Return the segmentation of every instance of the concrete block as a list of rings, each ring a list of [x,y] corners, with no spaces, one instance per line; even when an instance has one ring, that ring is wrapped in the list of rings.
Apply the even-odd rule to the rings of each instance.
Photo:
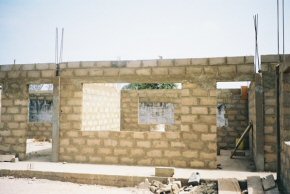
[[[250,176],[252,177],[247,177],[248,189],[248,193],[251,194],[258,194],[262,193],[260,194],[264,193],[264,189],[263,191],[261,180],[259,176]]]
[[[0,71],[0,78],[2,79],[6,77],[7,76],[7,72]],[[0,65],[0,67],[1,67],[1,66]]]
[[[28,71],[28,72],[27,76],[31,78],[39,78],[40,76],[40,71]]]
[[[89,74],[91,76],[102,76],[103,74],[103,70],[101,69],[90,69]]]
[[[191,60],[191,64],[194,65],[207,65],[209,60],[208,58],[192,58]]]
[[[273,175],[270,175],[266,176],[266,177],[262,179],[262,184],[265,191],[269,190],[276,187],[276,183],[275,182],[274,177]]]
[[[242,193],[237,179],[233,178],[229,178],[225,179],[218,179],[218,193],[224,194],[222,193],[233,194],[240,194]]]
[[[146,153],[147,156],[149,157],[158,158],[162,157],[162,152],[163,151],[159,150],[153,149],[155,150],[151,150]]]
[[[143,67],[156,67],[157,65],[157,60],[144,60],[142,61]]]
[[[139,156],[144,156],[145,154],[145,153],[144,149],[135,148],[130,150],[130,155],[138,157]]]
[[[191,110],[192,114],[206,114],[207,116],[208,112],[208,108],[206,107],[192,107]]]
[[[175,59],[175,66],[189,66],[191,62],[191,59]]]
[[[199,157],[201,158],[199,159],[210,160],[216,160],[216,156],[217,158],[216,153],[217,152],[208,153],[210,152],[200,152]]]
[[[189,97],[185,97],[181,98],[181,104],[186,106],[197,105],[198,103],[197,98]]]
[[[104,156],[104,161],[103,162],[111,164],[119,164],[119,158],[114,156],[106,156],[105,158]]]
[[[221,65],[226,64],[226,58],[224,57],[218,57],[216,58],[209,58],[209,65]]]
[[[208,75],[217,75],[218,73],[218,67],[217,66],[213,66],[211,67],[205,66],[204,69],[204,73]]]
[[[80,64],[81,67],[90,68],[96,66],[96,62],[94,61],[82,61]]]
[[[227,64],[244,64],[245,60],[245,57],[227,57]]]
[[[203,68],[201,67],[186,67],[186,74],[200,75],[202,72]]]
[[[0,71],[12,71],[13,67],[13,65],[1,65],[0,67]]]
[[[168,158],[173,157],[180,157],[181,156],[181,152],[176,150],[165,150],[164,153],[165,158],[166,157],[170,157]]]
[[[104,76],[118,76],[119,72],[119,69],[117,68],[107,68],[105,69],[104,70]]]
[[[261,55],[261,63],[278,63],[279,57],[276,55]]]
[[[185,67],[173,67],[169,68],[169,74],[172,75],[185,75]]]
[[[120,140],[120,146],[123,147],[133,147],[133,141],[125,140]]]
[[[97,154],[107,155],[111,155],[113,153],[111,148],[98,148],[97,150]]]
[[[166,132],[165,135],[167,139],[180,139],[181,135],[180,136],[180,132]]]
[[[8,72],[8,78],[19,78],[21,73],[20,71],[12,71]]]
[[[120,68],[120,73],[118,74],[123,75],[135,75],[135,69],[131,68],[133,69],[123,68],[121,70]]]
[[[137,141],[137,147],[150,148],[151,146],[151,142],[149,141]]]
[[[80,62],[68,62],[67,64],[67,68],[80,68]]]
[[[198,152],[199,151],[186,150],[188,151],[183,151],[182,154],[183,157],[188,158],[198,158],[199,157]]]
[[[201,136],[201,140],[204,141],[215,141],[217,136],[216,134],[202,134]]]
[[[89,71],[91,70],[88,69],[75,69],[74,71],[74,75],[77,76],[88,76],[89,75]]]
[[[61,76],[64,77],[73,77],[74,76],[73,72],[75,72],[71,69],[64,69],[62,70],[61,71]]]
[[[165,168],[161,167],[155,167],[155,176],[160,177],[172,177],[174,174],[175,169],[173,168],[167,168],[163,167]]]
[[[249,65],[245,64],[243,65],[237,65],[237,74],[243,74],[247,73],[245,74],[250,74],[254,73],[254,67],[253,65]]]
[[[51,77],[55,77],[56,73],[55,70],[43,70],[45,71],[41,71],[41,76],[44,78]]]
[[[161,59],[163,60],[158,60],[158,66],[173,66],[173,60],[171,59]]]
[[[0,155],[0,162],[12,162],[13,159],[15,159],[15,155],[11,155],[7,154],[8,155]]]
[[[246,56],[245,59],[245,63],[248,64],[253,64],[254,62],[254,56]]]
[[[221,75],[229,73],[234,74],[236,74],[236,66],[234,65],[221,65],[223,66],[218,66],[219,74]]]
[[[152,147],[155,148],[168,148],[169,146],[168,142],[167,141],[163,141],[157,140],[152,142]]]
[[[156,68],[153,68],[152,70],[152,74],[155,75],[168,75],[168,68],[165,68],[160,67]]]
[[[111,67],[112,65],[111,66],[111,61],[98,61],[97,63],[96,61],[96,66],[99,67]]]
[[[25,64],[23,65],[22,66],[22,70],[35,70],[35,64]]]
[[[205,163],[202,161],[194,160],[190,162],[190,167],[193,168],[204,168],[205,167]]]
[[[49,69],[49,63],[39,63],[41,64],[36,64],[35,66],[37,71],[38,70],[45,70]]]
[[[127,65],[126,66],[128,67],[137,68],[141,67],[141,61],[139,60],[135,60],[133,61],[127,61]]]

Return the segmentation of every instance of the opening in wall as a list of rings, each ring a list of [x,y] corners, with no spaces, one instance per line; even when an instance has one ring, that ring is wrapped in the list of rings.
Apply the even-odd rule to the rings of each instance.
[[[123,110],[124,123],[127,127],[134,126],[141,129],[147,129],[153,131],[159,131],[164,132],[167,128],[174,129],[175,121],[175,109],[178,103],[179,105],[179,100],[178,96],[179,92],[178,90],[182,88],[182,83],[131,83],[124,86],[123,89],[127,94],[127,100],[129,99],[130,104],[127,103],[127,106],[122,104],[123,108],[128,109],[129,106],[131,109],[135,109],[134,103],[136,103],[137,113],[135,116]],[[125,101],[126,99],[122,99]],[[127,121],[130,120],[130,122]]]
[[[121,89],[124,84],[110,83],[83,83],[83,90],[82,123],[82,131],[120,131],[120,97]]]
[[[29,122],[47,122],[51,123],[52,121],[53,107],[53,98],[52,94],[53,90],[53,84],[30,84],[29,87]]]
[[[139,120],[139,124],[146,124],[153,125],[151,128],[152,131],[165,131],[165,125],[173,125],[174,123],[174,105],[173,103],[159,102],[139,102],[139,114],[138,116]]]

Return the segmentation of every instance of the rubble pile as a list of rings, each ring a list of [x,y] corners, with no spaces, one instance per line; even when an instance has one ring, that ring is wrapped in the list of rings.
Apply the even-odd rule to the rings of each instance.
[[[198,184],[182,186],[181,181],[176,181],[172,178],[169,178],[167,184],[163,184],[162,182],[155,180],[154,180],[150,183],[147,178],[144,182],[143,182],[139,184],[139,188],[148,189],[153,193],[156,194],[218,194],[217,182],[208,181],[204,181],[198,182]]]

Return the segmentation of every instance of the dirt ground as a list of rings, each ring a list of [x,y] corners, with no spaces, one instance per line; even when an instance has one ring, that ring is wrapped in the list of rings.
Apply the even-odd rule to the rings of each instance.
[[[129,187],[125,188],[112,187],[96,185],[77,184],[73,183],[56,181],[52,181],[44,179],[34,179],[24,178],[4,177],[0,177],[0,194],[57,194],[98,194],[151,194],[151,192],[147,190]]]

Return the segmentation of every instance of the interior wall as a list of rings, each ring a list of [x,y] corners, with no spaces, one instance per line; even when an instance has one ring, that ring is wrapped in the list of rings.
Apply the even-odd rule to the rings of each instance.
[[[281,76],[281,88],[280,111],[281,117],[280,121],[281,139],[281,149],[282,147],[281,156],[281,178],[283,186],[286,192],[286,193],[290,193],[290,183],[289,185],[290,179],[290,71],[289,73],[290,68],[289,57],[288,59],[288,64],[286,63],[288,66],[289,70],[286,72],[280,74]]]
[[[83,91],[81,82],[73,82],[68,80],[62,82],[61,86],[62,96],[61,94],[60,106],[63,114],[60,119],[60,161],[98,163],[136,165],[151,165],[206,168],[216,168],[216,135],[215,116],[216,102],[215,89],[203,89],[198,84],[192,83],[184,83],[181,100],[182,107],[181,120],[181,129],[176,131],[156,132],[146,131],[148,132],[124,131],[119,132],[105,131],[81,131],[81,116],[80,112],[82,105],[82,100],[81,95],[76,95]]]
[[[248,125],[248,96],[243,97],[241,94],[241,89],[218,89],[217,92],[217,104],[218,106],[217,113],[221,118],[217,117],[218,126],[217,127],[218,149],[231,149],[235,148],[236,143],[236,139],[240,137],[243,132]],[[244,143],[245,149],[247,146],[247,137]]]
[[[82,103],[82,130],[87,131],[120,131],[120,89],[118,89],[117,84],[90,83],[88,84],[83,84]]]
[[[263,84],[264,114],[264,148],[265,166],[265,170],[270,171],[274,171],[276,170],[277,162],[277,149],[276,128],[276,114],[275,116],[276,108],[276,100],[275,79],[275,72],[263,72],[262,80]]]

